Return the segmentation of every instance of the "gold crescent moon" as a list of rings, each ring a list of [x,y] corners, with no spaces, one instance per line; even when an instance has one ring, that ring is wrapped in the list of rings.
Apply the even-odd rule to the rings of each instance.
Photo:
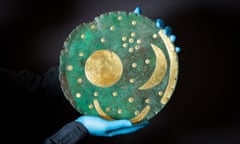
[[[165,75],[167,70],[167,62],[166,58],[164,54],[160,48],[153,44],[151,44],[151,46],[155,54],[156,58],[156,65],[152,75],[151,76],[147,82],[145,83],[140,87],[139,86],[139,90],[142,90],[149,89],[157,85],[161,82]]]

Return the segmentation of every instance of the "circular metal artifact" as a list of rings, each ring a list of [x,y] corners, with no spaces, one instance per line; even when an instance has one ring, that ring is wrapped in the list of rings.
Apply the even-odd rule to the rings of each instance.
[[[128,119],[135,123],[150,119],[159,113],[169,100],[175,88],[178,75],[178,59],[174,44],[170,41],[169,37],[164,34],[163,29],[159,29],[156,25],[154,21],[142,15],[134,13],[121,12],[112,12],[103,14],[90,23],[77,26],[69,35],[64,44],[64,48],[61,52],[60,58],[59,75],[62,89],[66,98],[77,111],[81,114],[99,116],[109,120],[118,119]]]

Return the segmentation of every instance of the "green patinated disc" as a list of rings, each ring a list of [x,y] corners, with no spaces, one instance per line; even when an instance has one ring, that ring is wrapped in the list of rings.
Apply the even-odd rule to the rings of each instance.
[[[178,59],[173,44],[163,32],[163,31],[155,26],[155,22],[145,16],[133,13],[119,12],[111,12],[103,14],[90,23],[77,26],[70,34],[64,44],[64,48],[61,52],[59,69],[60,73],[59,77],[61,82],[62,89],[67,99],[77,111],[85,115],[91,115],[100,116],[106,119],[128,119],[135,123],[145,120],[149,120],[160,112],[162,108],[166,105],[174,90],[177,81],[178,71]]]

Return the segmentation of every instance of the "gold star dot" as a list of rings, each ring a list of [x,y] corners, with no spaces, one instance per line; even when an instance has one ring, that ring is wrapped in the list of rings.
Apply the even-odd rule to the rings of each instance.
[[[158,37],[157,34],[153,34],[152,38],[153,36],[153,39],[156,39]]]
[[[130,83],[134,83],[136,81],[132,78],[128,81],[130,81]]]
[[[123,43],[122,46],[124,48],[126,48],[128,45],[128,43]]]
[[[79,98],[81,97],[81,94],[80,93],[76,93],[76,97]]]
[[[105,42],[105,38],[101,38],[100,40],[103,44]]]
[[[132,25],[136,25],[136,21],[134,19],[132,22]]]
[[[129,48],[129,52],[131,53],[135,50],[133,48]]]
[[[132,39],[131,37],[129,40],[129,43],[133,43],[134,41],[133,37]]]
[[[137,44],[135,47],[136,50],[140,48],[139,44],[138,46]]]
[[[98,96],[100,94],[98,92],[94,92],[94,96]]]
[[[72,65],[68,65],[66,69],[69,71],[72,71],[73,70],[73,66]]]
[[[91,24],[91,29],[95,29],[96,27],[97,26],[93,24],[92,26]]]
[[[145,98],[145,103],[149,103],[148,104],[150,103],[150,99],[148,97],[146,100]]]
[[[163,94],[162,90],[161,92],[160,90],[158,93],[159,96],[162,96]]]
[[[117,113],[118,111],[118,114],[122,114],[122,109],[118,109]]]
[[[89,106],[89,109],[93,109],[93,104],[89,104],[88,108]]]
[[[135,37],[136,35],[136,33],[135,32],[131,32],[131,37]]]
[[[84,56],[84,54],[85,53],[81,52],[79,54],[80,57]]]
[[[150,62],[149,58],[148,60],[147,58],[145,61],[146,64],[149,64]]]
[[[141,40],[139,38],[137,41],[137,44],[141,44]]]
[[[113,96],[117,96],[117,92],[113,92],[112,94]]]
[[[77,81],[80,85],[83,81],[81,78],[78,78]]]
[[[132,67],[135,68],[137,67],[137,64],[136,63],[132,63]]]
[[[81,34],[81,38],[84,39],[85,38],[85,34]]]
[[[108,107],[104,110],[106,110],[106,112],[110,112],[111,108],[110,110],[110,107]]]
[[[134,99],[133,97],[129,97],[128,101],[129,103],[133,103]]]
[[[122,16],[118,16],[118,20],[122,20]]]
[[[139,111],[137,110],[133,113],[136,115],[140,114],[139,113]]]
[[[127,39],[127,37],[123,36],[122,39],[122,41],[126,41]]]
[[[114,25],[113,27],[112,25],[110,28],[111,31],[114,31],[115,29]]]

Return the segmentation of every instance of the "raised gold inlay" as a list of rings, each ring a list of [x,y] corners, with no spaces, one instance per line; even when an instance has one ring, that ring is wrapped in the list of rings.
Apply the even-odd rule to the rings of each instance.
[[[129,97],[128,101],[129,103],[133,103],[134,99],[133,97]]]
[[[118,111],[118,114],[122,114],[122,109],[118,109],[117,113]]]
[[[126,41],[127,39],[127,37],[123,36],[122,39],[122,41]]]
[[[135,68],[137,67],[137,64],[136,63],[132,63],[132,67]]]
[[[113,92],[112,94],[113,96],[117,96],[117,92]]]
[[[135,50],[133,48],[129,48],[128,52],[129,51],[131,53]]]
[[[114,25],[113,27],[112,25],[110,28],[111,31],[114,31],[115,29]]]
[[[163,94],[162,90],[161,92],[160,90],[158,93],[159,96],[162,96]]]
[[[124,48],[126,48],[128,45],[128,43],[123,43],[122,46]]]
[[[135,37],[136,35],[136,33],[135,32],[131,32],[131,37]]]
[[[83,81],[81,78],[78,78],[77,81],[77,83],[81,84]]]
[[[84,39],[85,38],[85,34],[81,34],[81,38]]]
[[[93,107],[93,104],[91,104],[87,107],[89,107],[89,109],[93,109],[94,105]]]
[[[105,42],[105,38],[101,38],[100,41],[100,42],[104,43]]]
[[[149,103],[148,104],[150,103],[150,99],[148,97],[146,100],[145,98],[145,103]]]
[[[150,60],[148,59],[146,59],[145,62],[146,64],[150,64]]]
[[[118,55],[112,51],[108,50],[97,50],[99,51],[95,51],[87,60],[85,66],[85,73],[88,80],[93,84],[100,87],[108,87],[114,85],[121,77],[123,72],[123,68],[122,63]]]
[[[84,54],[85,53],[81,52],[79,54],[80,57],[84,56]]]
[[[81,94],[80,93],[76,93],[76,97],[79,98],[81,97]]]
[[[141,40],[139,38],[137,41],[137,44],[141,44]]]
[[[153,34],[152,38],[153,36],[153,39],[156,39],[158,37],[157,34]]]
[[[134,20],[132,21],[132,25],[136,25],[137,22]]]
[[[122,20],[122,16],[118,16],[118,20]]]
[[[130,83],[134,83],[135,81],[136,80],[132,78],[129,80]]]
[[[106,110],[106,112],[110,112],[111,108],[110,110],[110,107],[108,107],[104,110]]]
[[[129,40],[129,43],[133,43],[134,41],[133,37],[132,39],[131,37]]]
[[[94,92],[94,96],[98,96],[100,94],[98,92]]]
[[[72,65],[68,65],[66,69],[69,71],[72,71],[73,70],[73,66]]]
[[[164,54],[161,50],[161,49],[156,46],[157,45],[151,44],[151,46],[156,56],[156,63],[155,68],[153,72],[153,73],[149,79],[145,84],[138,88],[141,90],[148,89],[153,87],[157,85],[161,82],[165,75],[167,70],[167,62],[166,58]],[[148,64],[150,61],[149,59],[149,62],[147,61],[148,59],[144,61]]]

